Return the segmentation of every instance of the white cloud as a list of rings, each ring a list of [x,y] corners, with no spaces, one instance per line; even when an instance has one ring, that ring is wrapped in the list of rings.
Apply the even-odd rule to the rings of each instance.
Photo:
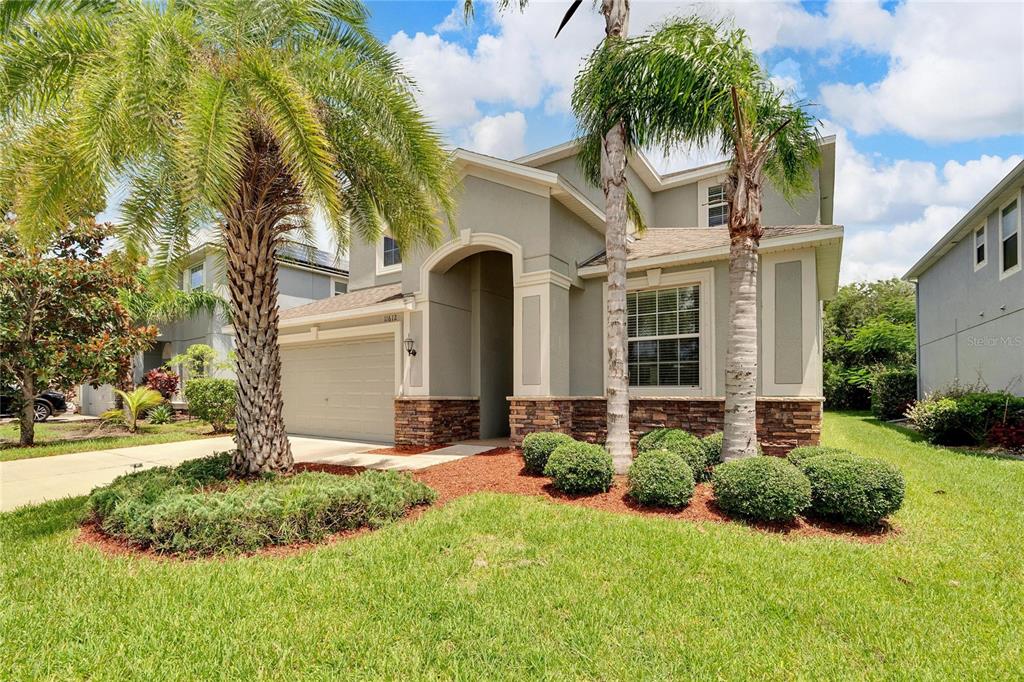
[[[525,155],[525,135],[527,127],[526,116],[519,110],[496,116],[485,117],[469,127],[469,138],[466,144],[468,149],[500,158],[511,159]]]
[[[873,46],[889,53],[889,72],[876,83],[826,84],[821,87],[822,100],[834,118],[863,135],[892,130],[920,139],[937,141],[962,140],[1024,132],[1024,60],[1020,54],[1024,37],[1024,5],[1017,3],[931,3],[907,2],[896,9],[889,19],[880,22],[890,24],[892,39]]]
[[[434,26],[433,30],[438,33],[452,32],[461,30],[466,27],[466,21],[464,15],[464,10],[457,2],[456,4],[442,22]]]

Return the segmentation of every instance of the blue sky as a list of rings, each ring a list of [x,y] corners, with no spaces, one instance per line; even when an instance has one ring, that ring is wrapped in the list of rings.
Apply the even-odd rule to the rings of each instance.
[[[825,131],[839,137],[835,219],[848,227],[842,278],[846,281],[903,274],[907,267],[1022,158],[1024,141],[1024,7],[1021,3],[799,2],[688,3],[632,0],[631,33],[636,34],[671,16],[695,13],[728,20],[747,30],[760,59],[779,84],[814,104]],[[397,52],[419,85],[419,101],[451,143],[508,158],[559,143],[574,135],[574,121],[567,107],[572,80],[583,58],[602,36],[602,19],[586,2],[557,41],[552,34],[569,1],[533,1],[524,13],[497,14],[489,2],[480,2],[475,21],[467,26],[460,17],[461,0],[370,2],[373,31]],[[654,163],[666,172],[713,159],[703,150],[680,150],[667,158],[652,153]]]

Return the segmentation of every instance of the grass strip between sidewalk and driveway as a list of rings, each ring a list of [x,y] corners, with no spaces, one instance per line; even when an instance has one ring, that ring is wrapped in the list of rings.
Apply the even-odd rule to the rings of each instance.
[[[138,433],[132,434],[122,427],[107,426],[98,421],[85,421],[62,423],[40,423],[35,426],[35,446],[23,447],[18,446],[19,428],[17,421],[0,425],[0,462],[145,445],[150,445],[189,440],[223,434],[213,434],[209,424],[193,420],[161,425],[140,424]]]

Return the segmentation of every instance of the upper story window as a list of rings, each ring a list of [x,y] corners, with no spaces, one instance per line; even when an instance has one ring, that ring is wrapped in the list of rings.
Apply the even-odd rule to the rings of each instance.
[[[385,235],[377,248],[377,275],[400,271],[402,260],[400,248],[396,240],[389,236]]]
[[[627,292],[627,315],[629,382],[630,386],[698,387],[700,383],[700,284],[686,286],[633,292]]]
[[[202,263],[191,267],[188,273],[188,289],[191,291],[202,291],[204,288],[204,267]]]
[[[984,266],[987,262],[986,226],[983,225],[974,232],[974,257],[975,271]]]
[[[341,280],[335,279],[332,284],[333,290],[333,294],[335,296],[347,293],[347,283]]]
[[[1001,277],[1007,276],[1021,269],[1021,221],[1018,201],[1015,199],[1001,209],[1000,216],[1000,265]]]
[[[725,188],[721,183],[707,188],[707,222],[709,227],[724,225],[728,223],[728,205],[726,201]]]

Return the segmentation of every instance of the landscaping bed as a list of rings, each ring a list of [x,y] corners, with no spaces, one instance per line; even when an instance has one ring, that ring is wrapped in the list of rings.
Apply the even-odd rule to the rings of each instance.
[[[36,424],[36,442],[33,446],[21,447],[18,442],[18,423],[14,422],[0,425],[0,461],[7,461],[145,445],[175,442],[224,435],[214,433],[209,425],[198,421],[176,421],[164,425],[141,424],[137,433],[130,433],[124,425],[112,424],[97,420],[47,424]]]

